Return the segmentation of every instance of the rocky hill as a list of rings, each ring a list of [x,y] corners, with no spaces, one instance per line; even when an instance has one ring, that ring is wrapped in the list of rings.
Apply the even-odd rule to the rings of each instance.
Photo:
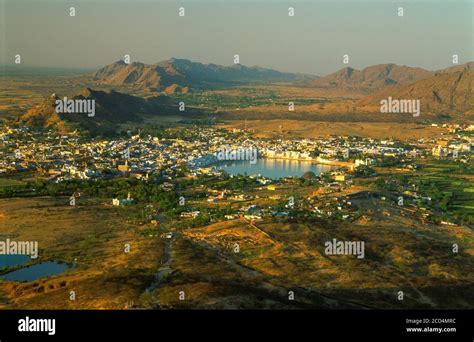
[[[336,72],[320,78],[320,79],[309,82],[310,85],[318,87],[332,87],[354,89],[361,90],[369,92],[390,86],[408,84],[431,76],[435,73],[420,68],[401,66],[394,64],[381,64],[368,67],[362,70],[358,70],[348,67],[342,69]]]
[[[391,87],[382,90],[362,100],[358,104],[359,106],[374,107],[380,106],[380,101],[389,97],[396,99],[419,99],[422,113],[428,113],[447,114],[453,116],[465,115],[471,118],[474,114],[474,61],[466,64],[456,66],[435,72],[432,76],[406,85]]]
[[[300,80],[310,76],[298,74],[280,72],[275,70],[256,67],[248,67],[238,64],[231,66],[224,66],[213,64],[204,64],[195,62],[185,59],[179,59],[174,58],[154,64],[146,64],[138,62],[127,64],[123,61],[119,61],[104,67],[97,71],[94,75],[94,79],[97,83],[118,86],[127,86],[158,91],[164,91],[168,93],[179,92],[187,92],[191,88],[204,88],[204,89],[249,83],[284,82]]]
[[[168,98],[161,96],[145,99],[113,91],[107,92],[94,90],[87,88],[78,94],[70,98],[66,98],[66,103],[80,104],[82,107],[76,107],[72,104],[68,109],[66,104],[63,108],[58,108],[59,102],[65,103],[65,98],[54,94],[45,99],[40,105],[32,108],[24,114],[18,120],[18,124],[47,128],[55,128],[61,131],[66,131],[77,128],[88,130],[91,134],[104,134],[115,131],[118,124],[128,122],[141,121],[140,113],[159,113],[162,108],[166,107]],[[83,100],[89,101],[93,100],[94,105],[93,112],[90,111],[91,107],[87,105],[90,102],[83,102]]]

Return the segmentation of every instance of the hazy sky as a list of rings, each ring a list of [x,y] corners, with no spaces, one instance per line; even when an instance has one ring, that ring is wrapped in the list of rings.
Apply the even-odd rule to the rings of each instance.
[[[251,66],[256,65],[280,70],[321,75],[343,68],[342,56],[347,53],[350,57],[350,67],[361,68],[371,65],[390,62],[435,70],[451,66],[451,55],[458,54],[461,63],[474,60],[473,0],[466,0],[401,2],[393,0],[365,1],[272,1],[268,0],[252,1],[167,1],[57,0],[53,1],[35,0],[0,0],[0,50],[0,64],[13,64],[15,54],[21,54],[23,66],[76,67],[100,67],[120,59],[130,53],[132,61],[154,63],[171,57],[184,58],[205,63],[232,65],[234,54],[240,54],[240,63]],[[182,5],[185,9],[185,17],[178,17],[178,9]],[[76,7],[76,17],[69,17],[70,6]],[[295,7],[295,17],[288,17],[289,6]],[[404,8],[404,17],[399,17],[396,11],[400,6]]]

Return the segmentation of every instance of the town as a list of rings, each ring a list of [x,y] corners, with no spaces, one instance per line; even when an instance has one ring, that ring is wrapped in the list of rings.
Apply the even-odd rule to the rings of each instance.
[[[212,127],[148,128],[134,132],[128,131],[115,138],[89,138],[78,134],[60,135],[52,131],[43,132],[27,127],[15,127],[3,126],[0,138],[2,145],[0,167],[0,175],[7,179],[22,181],[23,186],[2,186],[0,192],[3,197],[45,195],[80,196],[85,187],[91,196],[91,188],[105,186],[98,183],[122,179],[134,179],[134,186],[146,187],[148,183],[159,187],[159,191],[172,193],[177,197],[182,197],[190,180],[202,178],[229,179],[228,183],[244,177],[250,186],[248,189],[208,186],[207,202],[211,203],[230,198],[248,201],[259,197],[254,191],[264,186],[266,190],[271,191],[286,184],[293,184],[296,180],[291,177],[273,179],[260,174],[240,175],[226,175],[224,169],[219,167],[222,158],[219,153],[223,147],[232,150],[251,148],[258,152],[258,158],[290,160],[330,165],[330,169],[318,175],[312,174],[305,175],[309,184],[313,185],[315,194],[323,190],[327,193],[353,188],[360,194],[358,178],[366,179],[372,177],[386,191],[395,179],[385,179],[383,170],[387,169],[395,174],[416,176],[421,172],[420,168],[432,161],[448,161],[472,169],[471,151],[473,126],[444,125],[443,129],[450,134],[451,139],[421,139],[409,143],[393,140],[377,140],[369,138],[331,136],[317,139],[266,139],[254,138],[251,131],[234,129],[230,130]],[[423,185],[411,183],[390,188],[389,195],[407,205],[412,204],[417,212],[423,211],[423,217],[431,216],[426,212],[435,202],[429,191],[423,194]],[[139,203],[143,205],[150,202],[150,195],[141,196],[127,183],[124,189],[117,185],[110,194],[110,203],[117,205]],[[252,218],[260,218],[266,211],[278,215],[290,216],[288,212],[272,210],[268,208],[256,210],[253,204],[245,210],[227,210],[225,214],[228,218],[253,212]],[[311,201],[304,201],[305,210],[320,217],[335,215],[334,211],[314,205]],[[340,218],[347,219],[352,216],[350,212],[342,213],[342,207],[351,205],[339,201],[333,205],[327,202],[323,205],[337,208],[341,213]],[[197,217],[201,211],[193,209],[191,213],[180,212],[181,217]],[[442,216],[441,222],[451,222],[452,217]],[[94,190],[103,197],[105,192]],[[269,196],[276,200],[280,196]]]

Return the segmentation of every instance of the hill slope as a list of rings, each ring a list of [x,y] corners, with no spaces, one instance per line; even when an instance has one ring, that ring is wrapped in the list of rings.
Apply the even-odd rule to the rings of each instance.
[[[431,77],[406,85],[387,88],[359,101],[358,106],[379,107],[381,100],[390,97],[394,99],[419,99],[422,113],[444,113],[454,115],[464,114],[469,115],[474,115],[474,62],[470,62],[465,64],[438,71]]]

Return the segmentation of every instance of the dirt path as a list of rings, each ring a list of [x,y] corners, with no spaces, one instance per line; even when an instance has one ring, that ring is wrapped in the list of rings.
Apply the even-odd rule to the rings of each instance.
[[[151,292],[160,286],[162,280],[173,272],[171,265],[172,261],[172,252],[173,244],[175,237],[171,237],[173,238],[163,240],[165,243],[165,247],[163,255],[160,261],[160,266],[155,276],[155,280],[153,282],[146,290],[146,292]]]

